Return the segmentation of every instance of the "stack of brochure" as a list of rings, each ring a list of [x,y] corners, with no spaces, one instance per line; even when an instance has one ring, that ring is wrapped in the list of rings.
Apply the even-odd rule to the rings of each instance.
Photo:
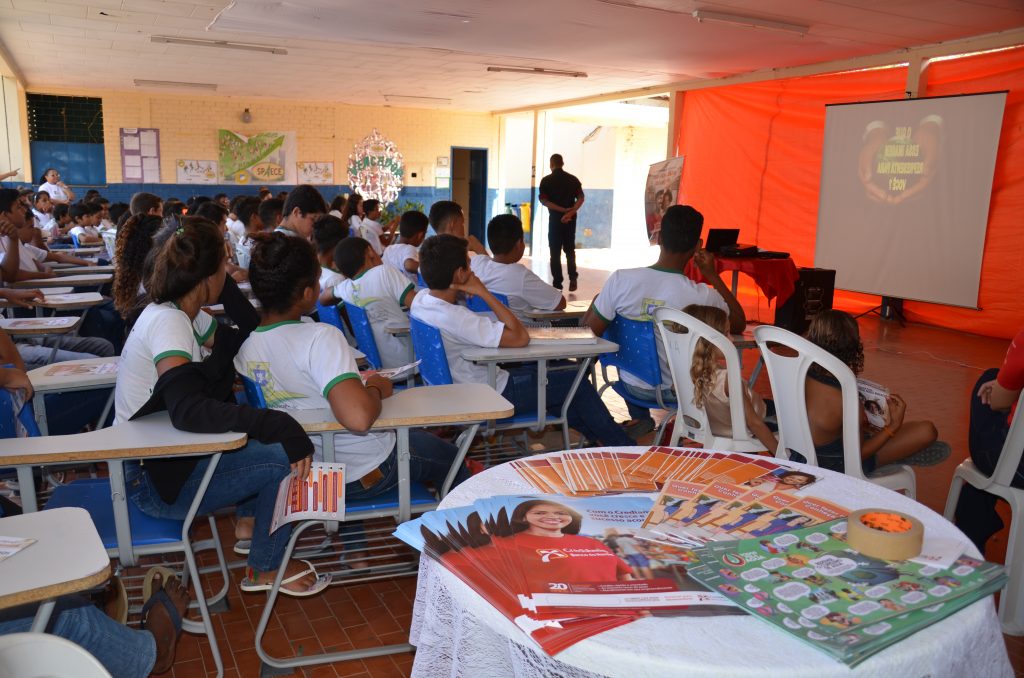
[[[640,528],[653,507],[651,496],[579,497],[535,495],[531,496],[498,496],[479,500],[469,506],[432,512],[400,525],[394,534],[452,572],[525,632],[548,654],[554,655],[581,640],[649,614],[698,616],[742,614],[724,593],[708,591],[686,574],[697,561],[691,549],[668,541]]]
[[[702,564],[691,568],[688,573],[714,591],[727,595],[755,617],[765,621],[845,663],[852,666],[921,629],[944,618],[1003,587],[1006,578],[1001,566],[961,555],[944,567],[914,561],[885,561],[852,551],[845,540],[847,521],[840,519],[770,537],[754,536],[736,541],[714,543],[696,552]]]

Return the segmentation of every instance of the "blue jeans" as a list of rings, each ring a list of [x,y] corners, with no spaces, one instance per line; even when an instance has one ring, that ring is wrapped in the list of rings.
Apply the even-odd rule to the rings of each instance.
[[[631,446],[636,444],[613,419],[591,383],[585,377],[581,382],[567,413],[570,427],[580,432],[589,440],[605,446]],[[518,367],[508,370],[509,379],[502,395],[514,405],[516,412],[531,412],[537,410],[537,373],[534,367]],[[560,415],[561,409],[577,374],[575,370],[549,371],[547,373],[546,400],[548,412],[556,416]]]
[[[117,623],[82,597],[74,596],[58,600],[49,624],[49,632],[79,645],[95,657],[114,678],[144,678],[150,674],[156,659],[156,645],[151,632],[135,630]],[[0,611],[0,635],[29,632],[38,606],[32,604]]]
[[[95,424],[103,410],[112,389],[108,388],[93,390],[48,394],[44,395],[46,407],[49,435],[63,435],[81,432],[84,426],[88,424]],[[113,418],[113,406],[107,416],[108,423]]]
[[[455,445],[422,429],[411,429],[410,434],[410,477],[412,481],[431,482],[439,491],[446,478],[458,449]],[[378,467],[384,476],[371,487],[365,489],[358,480],[346,484],[346,497],[353,499],[367,499],[379,496],[397,487],[398,479],[397,449]],[[456,486],[471,476],[463,463],[456,474],[452,487]]]
[[[278,444],[269,445],[252,440],[240,450],[223,454],[200,505],[200,514],[235,505],[256,517],[248,563],[256,572],[268,572],[278,569],[281,565],[293,524],[287,523],[281,526],[271,535],[270,528],[280,481],[291,472],[290,463],[282,447]],[[204,458],[196,466],[173,504],[166,504],[153,486],[145,468],[135,461],[126,464],[126,483],[128,496],[145,514],[155,517],[182,520],[186,515],[209,463],[209,458]]]
[[[629,385],[630,384],[623,384],[628,393],[638,398],[657,402],[656,393],[655,389],[645,388]],[[626,400],[627,410],[631,419],[646,419],[651,418],[650,410],[627,401]],[[661,392],[662,398],[662,402],[667,406],[674,408],[677,403],[676,393],[670,388],[662,388]]]

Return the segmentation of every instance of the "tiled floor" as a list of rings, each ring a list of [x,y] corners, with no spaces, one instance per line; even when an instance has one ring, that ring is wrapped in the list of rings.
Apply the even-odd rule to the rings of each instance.
[[[917,471],[919,501],[939,512],[943,507],[953,469],[966,455],[968,393],[982,369],[999,364],[1007,342],[952,331],[912,325],[902,328],[895,324],[868,317],[860,321],[866,352],[865,376],[885,384],[905,397],[909,405],[908,417],[934,420],[942,438],[953,446],[953,457],[940,466]],[[301,601],[281,599],[266,638],[265,647],[277,656],[398,643],[407,641],[416,579],[408,577],[360,585],[332,587],[322,596]],[[226,675],[251,678],[259,675],[259,660],[253,648],[254,630],[265,598],[261,595],[240,593],[237,587],[242,570],[232,570],[231,610],[215,616],[216,631],[227,670]],[[295,675],[320,676],[405,676],[411,671],[411,653],[318,667]],[[177,663],[169,676],[188,678],[212,675],[213,666],[207,643],[185,633],[180,643]],[[570,296],[582,299],[592,298],[608,275],[605,271],[583,270],[580,291]],[[746,293],[742,298],[752,320],[770,321],[764,299]],[[1019,675],[1024,672],[1024,639],[1006,638],[1011,659]],[[987,558],[1001,561],[1005,553],[1006,530],[991,541]],[[623,402],[611,394],[607,403],[618,419],[626,419]],[[229,518],[221,518],[220,531],[230,545],[232,530]],[[745,373],[752,368],[756,357],[749,350],[745,358]],[[767,377],[761,376],[756,388],[768,394]]]

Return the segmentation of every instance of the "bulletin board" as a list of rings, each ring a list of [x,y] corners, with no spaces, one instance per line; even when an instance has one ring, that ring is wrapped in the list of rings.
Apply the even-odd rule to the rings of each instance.
[[[155,128],[120,128],[120,140],[122,167],[122,181],[126,183],[160,183],[160,161],[159,130]]]

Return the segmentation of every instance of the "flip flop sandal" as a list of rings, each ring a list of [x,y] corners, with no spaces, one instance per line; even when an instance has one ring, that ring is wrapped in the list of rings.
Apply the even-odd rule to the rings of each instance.
[[[936,441],[931,444],[922,450],[900,461],[900,463],[918,466],[932,466],[940,463],[949,457],[951,453],[951,447],[948,443],[941,441]]]
[[[291,597],[302,598],[318,594],[326,588],[331,582],[332,578],[330,574],[320,575],[308,560],[301,560],[307,565],[306,569],[282,580],[279,593]],[[273,583],[257,583],[247,576],[242,581],[240,585],[241,590],[245,592],[251,592],[270,591]],[[304,591],[295,591],[284,588],[285,585],[296,581],[309,574],[316,575],[316,582],[310,587]]]
[[[233,552],[238,555],[246,556],[249,555],[251,548],[251,539],[238,539],[233,546]]]
[[[165,665],[154,666],[151,673],[156,674],[164,673],[170,670],[173,665],[177,640],[180,636],[182,627],[182,619],[176,608],[164,589],[162,588],[147,597],[141,612],[142,617],[141,628],[146,629],[145,622],[151,609],[157,604],[162,605],[170,618],[175,631],[175,637],[171,640],[169,653]],[[164,578],[165,585],[171,579]],[[154,570],[167,568],[153,568],[150,572]],[[151,577],[147,583],[152,585]],[[170,578],[176,579],[176,575]]]
[[[147,602],[153,594],[153,579],[157,573],[162,574],[162,580],[166,583],[169,579],[173,577],[177,578],[178,573],[164,566],[156,566],[151,568],[146,572],[143,583],[142,592],[143,600]]]
[[[127,621],[129,607],[127,591],[123,581],[120,577],[113,575],[110,580],[109,587],[106,589],[104,597],[104,609],[108,616],[115,620],[120,624],[125,625]]]

